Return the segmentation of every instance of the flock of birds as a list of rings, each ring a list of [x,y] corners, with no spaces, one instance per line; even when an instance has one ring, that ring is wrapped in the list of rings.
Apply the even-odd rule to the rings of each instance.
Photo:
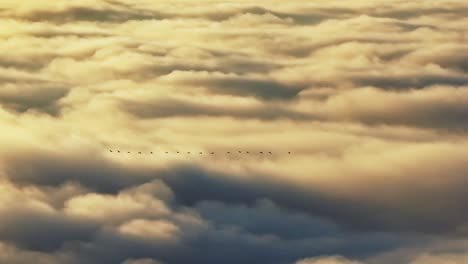
[[[206,154],[210,155],[214,155],[218,153],[223,153],[228,155],[231,154],[255,154],[257,153],[261,155],[265,154],[266,155],[273,155],[273,152],[269,151],[260,151],[256,152],[244,151],[238,151],[236,152],[228,151],[226,152],[206,152],[208,153],[202,152],[198,152],[199,155],[203,155]],[[192,151],[184,152],[179,151],[173,152],[166,151],[160,153],[165,154],[183,154],[185,153],[189,155],[192,154],[197,154],[197,152],[190,152]],[[110,149],[109,152],[114,153],[125,153],[130,154],[133,152],[129,151],[125,151],[117,150]],[[152,155],[157,153],[150,151],[151,152],[146,152],[138,151],[137,153],[140,155],[144,154],[148,154]],[[287,154],[291,154],[290,150]]]

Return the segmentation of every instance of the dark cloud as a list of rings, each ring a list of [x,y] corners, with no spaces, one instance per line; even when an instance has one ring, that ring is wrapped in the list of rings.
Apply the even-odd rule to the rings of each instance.
[[[36,61],[32,62],[28,60],[28,61],[23,60],[18,58],[0,58],[0,65],[5,68],[15,68],[32,71],[41,69],[44,65],[44,62],[40,61]]]
[[[238,74],[255,73],[253,72],[266,73],[272,70],[280,68],[279,66],[271,65],[264,63],[241,58],[220,58],[213,58],[203,62],[192,64],[179,60],[181,62],[170,63],[165,65],[161,64],[156,64],[141,68],[130,77],[134,77],[137,79],[143,79],[162,76],[170,74],[173,72],[181,71],[194,72],[216,72],[228,74],[233,73]],[[278,84],[272,84],[273,92],[276,89],[281,89]],[[154,61],[158,61],[159,57],[153,57]],[[266,85],[265,83],[260,85]]]
[[[405,90],[413,88],[422,88],[435,85],[442,85],[463,86],[468,84],[468,77],[462,75],[424,74],[413,74],[415,75],[407,74],[401,74],[403,75],[390,76],[386,75],[376,76],[362,75],[353,77],[357,84],[363,86],[372,86],[379,87],[392,90]]]
[[[210,105],[174,99],[166,99],[149,102],[123,101],[120,107],[134,115],[143,118],[159,118],[182,117],[194,117],[198,116],[219,117],[230,117],[244,119],[258,119],[267,120],[282,119],[305,120],[309,120],[313,119],[313,116],[308,114],[288,110],[281,106],[274,106],[266,105],[247,107],[234,107],[230,109],[219,105]]]
[[[178,12],[174,10],[168,11],[161,11],[154,9],[149,9],[139,8],[138,5],[127,4],[119,1],[103,1],[109,4],[106,8],[94,8],[83,6],[72,6],[59,10],[38,10],[19,17],[25,18],[31,21],[44,21],[60,23],[79,21],[112,22],[112,23],[129,21],[130,20],[147,20],[178,19],[184,18],[187,19],[206,19],[221,22],[234,18],[241,15],[247,15],[249,14],[259,16],[268,15],[272,15],[286,21],[290,18],[294,23],[307,25],[316,24],[328,19],[356,14],[355,11],[348,9],[325,9],[311,10],[305,13],[293,12],[285,12],[277,11],[259,6],[254,6],[238,8],[225,8],[217,11],[207,8],[199,12],[190,13],[188,12]],[[9,16],[7,12],[5,16]],[[4,13],[8,10],[3,10]]]
[[[279,208],[268,200],[260,200],[249,206],[242,204],[234,205],[230,206],[215,200],[213,201],[204,201],[197,203],[196,208],[204,218],[208,219],[220,226],[239,228],[249,233],[260,235],[269,235],[278,236],[284,239],[290,240],[295,239],[306,239],[312,237],[317,238],[330,236],[339,231],[337,227],[331,223],[323,219],[315,218],[303,213],[291,213],[286,210]]]
[[[97,230],[98,226],[94,223],[65,217],[57,213],[36,211],[33,209],[13,209],[2,213],[0,232],[0,239],[13,243],[18,247],[31,250],[46,251],[53,251],[63,247],[65,242],[80,241],[89,241]]]
[[[385,206],[385,203],[373,203],[369,201],[347,199],[321,193],[313,187],[307,191],[292,186],[288,187],[286,182],[255,180],[244,181],[232,180],[236,177],[221,177],[212,175],[205,171],[193,168],[187,168],[178,173],[172,173],[164,179],[174,192],[178,200],[182,203],[190,206],[202,201],[221,201],[232,204],[251,204],[260,199],[269,199],[286,209],[304,212],[330,219],[342,226],[357,230],[370,230],[381,231],[386,230],[435,233],[456,232],[459,226],[467,220],[468,216],[459,214],[466,209],[462,202],[466,198],[461,186],[466,180],[464,176],[458,177],[461,185],[455,184],[439,190],[435,193],[435,189],[428,187],[422,187],[415,190],[403,189],[404,182],[392,184],[391,189],[398,195],[393,198],[392,204],[406,203],[406,206],[401,205],[393,210],[391,205]],[[429,205],[426,198],[428,194],[432,195],[433,202]],[[412,211],[415,206],[419,208],[418,213]],[[367,183],[372,185],[373,181],[369,179]],[[444,214],[439,213],[444,208]],[[192,186],[198,186],[194,190]]]
[[[466,209],[462,201],[467,199],[463,187],[467,177],[454,175],[462,172],[454,171],[450,173],[451,184],[436,188],[430,185],[422,185],[413,189],[406,187],[408,183],[417,184],[417,180],[410,179],[397,181],[386,187],[398,195],[385,202],[385,198],[371,202],[359,197],[341,198],[333,194],[321,193],[318,187],[311,186],[304,190],[285,181],[271,178],[267,181],[262,180],[265,176],[258,179],[238,180],[232,176],[212,172],[192,166],[178,166],[166,169],[141,169],[119,166],[97,156],[89,157],[63,157],[43,153],[39,158],[35,155],[6,159],[8,165],[6,172],[10,180],[20,185],[59,186],[68,182],[74,182],[98,192],[109,193],[116,193],[125,188],[142,184],[156,178],[162,179],[173,191],[177,201],[186,206],[193,206],[202,201],[220,201],[230,204],[251,204],[262,199],[268,199],[286,209],[323,217],[337,223],[341,226],[357,230],[375,230],[415,231],[433,233],[453,233],[466,221],[468,215],[462,213]],[[369,178],[366,184],[376,184],[376,189],[383,188],[377,178],[373,180]],[[439,179],[440,175],[426,175],[426,180]],[[427,204],[427,194],[431,194],[432,202]],[[418,207],[418,213],[414,212],[413,207]],[[374,194],[370,190],[369,197]],[[391,207],[403,203],[396,208]],[[441,209],[444,213],[440,214]]]
[[[409,19],[422,16],[453,16],[455,17],[466,14],[468,11],[468,7],[461,3],[452,3],[451,5],[447,5],[443,7],[426,7],[420,8],[412,6],[409,6],[405,8],[396,8],[392,6],[388,6],[380,10],[371,11],[372,14],[376,16],[388,17],[400,19]]]
[[[30,84],[18,85],[14,84],[10,85],[6,84],[2,90],[0,90],[0,104],[6,108],[22,113],[31,110],[35,110],[53,115],[58,115],[60,111],[60,107],[57,102],[68,94],[69,90],[70,89],[54,85],[40,84]]]
[[[318,114],[322,120],[331,119],[353,121],[358,121],[370,125],[399,125],[428,128],[444,131],[451,131],[457,133],[465,133],[467,126],[465,121],[468,117],[468,111],[465,101],[467,91],[465,87],[431,86],[420,89],[414,88],[409,88],[406,90],[383,90],[379,88],[362,88],[334,95],[326,94],[310,94],[305,96],[321,103],[322,114]]]
[[[240,15],[250,14],[259,16],[268,15],[270,14],[284,20],[285,24],[289,20],[296,24],[311,25],[317,24],[324,21],[328,19],[336,18],[337,16],[344,17],[356,14],[356,12],[352,10],[348,9],[336,9],[326,8],[320,9],[320,8],[313,10],[308,10],[308,12],[283,12],[272,9],[265,8],[261,6],[252,6],[248,7],[221,12],[212,12],[206,13],[199,17],[211,19],[217,21],[222,21],[230,19]]]
[[[53,38],[68,37],[89,38],[96,38],[111,37],[109,34],[97,32],[76,31],[74,32],[70,30],[67,31],[55,29],[46,29],[44,30],[37,30],[29,33],[28,35],[40,38]]]
[[[80,21],[111,22],[113,23],[120,22],[124,22],[130,20],[142,20],[159,19],[163,18],[157,13],[145,11],[146,12],[128,10],[106,9],[99,9],[75,6],[63,9],[64,10],[36,10],[24,16],[19,17],[31,21],[44,21],[58,23],[66,23]]]
[[[101,233],[94,242],[96,246],[84,255],[91,256],[90,263],[118,263],[126,257],[139,258],[154,258],[167,263],[211,263],[218,262],[229,263],[250,262],[283,263],[290,263],[299,258],[305,258],[307,254],[318,255],[324,255],[336,252],[361,258],[372,252],[377,252],[390,249],[398,245],[404,244],[409,245],[417,241],[411,238],[397,238],[385,234],[365,235],[355,234],[343,235],[338,231],[316,236],[310,234],[302,239],[284,238],[278,232],[268,235],[260,235],[258,229],[262,229],[262,216],[255,213],[256,208],[245,208],[245,213],[252,215],[246,220],[252,225],[253,233],[233,227],[212,226],[193,237],[187,239],[184,244],[173,247],[167,245],[150,244],[109,233]],[[294,223],[285,211],[275,217],[285,225]],[[219,220],[229,207],[223,209],[218,207],[215,218]],[[218,250],[207,254],[202,253],[214,247]],[[313,228],[316,222],[312,221],[307,224],[308,228]],[[315,226],[316,232],[327,223],[323,222],[321,226]],[[227,255],[232,257],[226,259]],[[269,215],[273,216],[274,212]],[[211,221],[208,217],[206,220]]]
[[[64,155],[59,151],[55,153],[44,152],[40,155],[35,155],[34,152],[24,153],[21,158],[17,156],[4,157],[4,161],[8,162],[6,173],[11,180],[18,184],[25,185],[59,186],[68,183],[76,183],[89,188],[98,192],[109,193],[116,193],[124,188],[144,183],[155,177],[152,171],[145,170],[129,167],[122,167],[109,161],[98,155],[90,155],[85,153],[74,155]]]
[[[174,193],[176,199],[172,205],[174,209],[181,212],[187,207],[198,213],[203,221],[210,223],[209,228],[193,226],[200,231],[193,234],[183,233],[184,244],[168,245],[129,237],[110,231],[97,232],[95,221],[87,222],[52,214],[39,214],[29,211],[7,214],[5,226],[9,226],[14,222],[17,228],[4,229],[0,234],[6,240],[26,249],[49,251],[63,247],[76,253],[80,252],[80,258],[88,263],[119,263],[129,258],[153,258],[172,263],[187,263],[190,259],[196,263],[219,262],[227,255],[232,256],[224,263],[254,262],[287,263],[312,255],[340,254],[360,258],[402,246],[422,243],[421,239],[404,233],[422,232],[426,233],[453,232],[465,217],[463,183],[447,186],[436,194],[433,189],[421,193],[421,188],[403,190],[401,185],[389,186],[395,193],[397,202],[393,201],[388,204],[378,202],[374,205],[365,200],[353,200],[337,198],[313,188],[307,191],[272,178],[268,181],[251,179],[245,180],[191,166],[177,166],[164,169],[152,169],[147,171],[135,168],[129,169],[106,161],[98,157],[78,158],[66,158],[56,155],[43,155],[39,160],[35,154],[28,158],[7,159],[7,174],[14,183],[26,186],[57,186],[66,182],[76,182],[99,192],[114,194],[132,186],[137,186],[157,178],[162,179]],[[200,254],[215,246],[218,251],[214,254]],[[425,195],[432,192],[432,202],[428,203]],[[391,207],[396,204],[400,204],[404,201],[408,206]],[[39,240],[31,239],[39,236],[48,238]],[[390,234],[390,230],[401,235]],[[138,196],[144,193],[135,191]]]
[[[433,64],[438,65],[446,69],[451,70],[458,73],[464,73],[468,72],[467,58],[466,53],[466,48],[462,43],[458,44],[450,43],[452,44],[442,45],[439,47],[429,49],[415,52],[409,56],[408,60],[413,60],[417,63],[424,64]]]
[[[252,96],[260,99],[269,100],[290,100],[297,96],[300,91],[307,88],[301,85],[289,85],[280,83],[275,81],[265,80],[260,80],[238,77],[213,77],[204,79],[202,78],[191,79],[191,78],[184,79],[181,83],[199,86],[206,88],[212,92],[216,93],[240,96]]]
[[[468,118],[468,108],[463,105],[437,104],[428,104],[424,106],[418,105],[408,106],[408,114],[404,116],[394,115],[385,115],[387,116],[372,113],[364,114],[357,119],[365,123],[374,125],[389,124],[397,124],[411,126],[417,126],[431,128],[448,131],[452,131],[461,133],[465,132],[468,128],[466,121]]]

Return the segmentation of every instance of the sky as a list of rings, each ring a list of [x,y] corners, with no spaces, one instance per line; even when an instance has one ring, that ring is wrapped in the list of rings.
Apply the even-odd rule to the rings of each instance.
[[[128,0],[39,1],[33,0],[0,0],[0,264],[200,264],[204,263],[329,264],[468,264],[468,29],[468,3],[462,0],[380,1],[263,0],[251,1],[176,0],[172,1]]]

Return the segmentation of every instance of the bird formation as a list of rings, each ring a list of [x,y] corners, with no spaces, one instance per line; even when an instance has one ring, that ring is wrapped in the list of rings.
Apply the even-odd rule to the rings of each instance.
[[[205,155],[226,154],[228,154],[227,155],[236,153],[236,152],[228,151],[224,152],[218,151],[220,152],[195,152],[187,151],[186,154],[189,155],[193,154],[204,155]],[[263,155],[273,155],[273,152],[269,151],[260,151],[256,152],[246,151],[239,151],[241,150],[237,151],[238,154],[255,154],[257,153]],[[132,154],[132,152],[130,151],[125,151],[110,149],[109,152],[114,153],[123,153]],[[182,154],[184,153],[180,151],[168,152],[170,151],[166,151],[164,152],[160,152],[160,154]],[[158,153],[152,151],[146,152],[139,151],[137,152],[140,155],[144,155],[146,154],[153,155]],[[288,155],[292,153],[293,152],[288,151],[287,153]]]

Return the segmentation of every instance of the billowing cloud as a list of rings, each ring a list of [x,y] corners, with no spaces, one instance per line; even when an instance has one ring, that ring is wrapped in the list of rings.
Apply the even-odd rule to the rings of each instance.
[[[468,5],[462,1],[391,1],[382,5],[366,1],[298,1],[224,2],[180,0],[167,2],[115,0],[83,1],[5,1],[0,2],[0,98],[0,263],[84,263],[135,264],[178,263],[421,264],[466,262],[468,225],[467,205],[468,161],[467,121],[468,116],[467,15]]]

